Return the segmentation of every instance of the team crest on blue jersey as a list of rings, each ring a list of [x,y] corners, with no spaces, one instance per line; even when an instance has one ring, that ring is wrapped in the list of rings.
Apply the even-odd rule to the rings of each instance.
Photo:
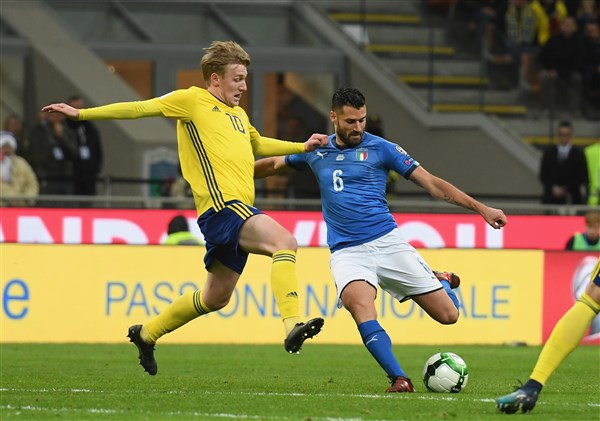
[[[356,159],[359,161],[366,161],[368,157],[368,150],[366,149],[358,149],[356,152]]]

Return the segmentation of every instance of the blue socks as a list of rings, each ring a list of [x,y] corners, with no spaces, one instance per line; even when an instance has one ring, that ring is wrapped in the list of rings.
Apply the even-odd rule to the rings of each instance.
[[[440,280],[441,283],[450,298],[453,302],[457,309],[459,309],[459,302],[457,297],[455,293],[452,289],[449,282],[445,280]]]
[[[369,351],[391,379],[400,376],[408,378],[392,353],[392,345],[390,337],[380,325],[377,320],[372,320],[361,323],[358,327],[363,342]]]

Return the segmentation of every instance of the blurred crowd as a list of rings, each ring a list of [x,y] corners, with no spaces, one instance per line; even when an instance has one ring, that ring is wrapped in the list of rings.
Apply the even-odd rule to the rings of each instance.
[[[600,107],[600,0],[487,0],[477,1],[463,0],[458,2],[467,12],[471,28],[480,32],[484,38],[485,48],[491,68],[492,82],[499,88],[517,88],[525,92],[536,94],[542,115],[568,110],[570,116],[593,118],[598,118]]]
[[[95,195],[97,178],[101,171],[103,162],[103,151],[100,133],[92,122],[69,120],[59,113],[40,113],[37,121],[27,130],[21,117],[15,114],[9,115],[4,121],[2,135],[2,153],[0,157],[0,166],[2,173],[2,197],[49,195]],[[75,95],[68,98],[67,103],[76,108],[85,108],[84,100],[79,96]],[[11,201],[12,205],[34,204],[33,199],[21,201]],[[22,182],[25,172],[28,182]]]

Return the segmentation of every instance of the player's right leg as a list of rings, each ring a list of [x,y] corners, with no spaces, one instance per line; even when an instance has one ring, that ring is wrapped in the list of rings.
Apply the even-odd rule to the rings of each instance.
[[[181,296],[175,300],[158,315],[143,325],[135,325],[130,327],[127,335],[138,348],[140,364],[151,375],[155,375],[157,371],[157,365],[154,355],[154,346],[157,340],[165,334],[177,329],[197,317],[222,308],[228,303],[240,275],[224,265],[216,259],[209,269],[206,282],[202,291],[198,290]]]
[[[397,361],[392,351],[392,345],[390,337],[377,320],[377,314],[374,303],[376,292],[374,286],[363,280],[354,280],[345,286],[340,297],[344,306],[351,314],[356,323],[364,345],[386,373],[391,382],[391,386],[385,391],[398,393],[407,392],[414,392],[414,388],[410,380]]]
[[[248,252],[272,257],[271,280],[271,287],[280,313],[283,320],[286,336],[283,347],[290,353],[299,353],[305,340],[316,336],[320,331],[324,323],[323,318],[315,318],[303,323],[300,314],[296,265],[297,242],[290,232],[284,228],[272,218],[262,213],[257,213],[246,221],[241,228],[239,234],[239,243],[242,249]]]

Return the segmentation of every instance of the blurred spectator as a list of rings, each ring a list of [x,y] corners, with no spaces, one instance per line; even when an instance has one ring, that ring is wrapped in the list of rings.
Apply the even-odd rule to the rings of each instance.
[[[506,35],[506,46],[508,54],[496,56],[496,64],[510,64],[518,74],[517,78],[519,86],[526,89],[531,89],[531,83],[533,79],[533,54],[538,50],[537,41],[537,29],[536,16],[531,5],[527,0],[512,0],[507,9],[505,17]]]
[[[600,202],[600,141],[584,148],[584,153],[586,158],[588,169],[589,186],[588,191],[588,206],[597,206]]]
[[[190,232],[187,219],[182,215],[177,215],[171,219],[168,225],[167,236],[162,244],[167,245],[200,245],[204,243]]]
[[[600,25],[595,22],[585,24],[583,70],[583,78],[584,106],[589,117],[595,118],[593,110],[589,109],[588,104],[593,107],[600,108]]]
[[[581,0],[563,0],[565,4],[567,11],[567,15],[570,16],[576,16],[577,13],[580,8],[581,4]]]
[[[472,29],[476,29],[479,36],[483,36],[485,41],[487,50],[492,50],[495,43],[496,35],[505,33],[505,16],[508,8],[509,0],[484,0],[471,2],[474,9],[469,18],[469,25]]]
[[[77,147],[73,162],[73,170],[74,194],[79,195],[96,195],[96,180],[102,168],[103,160],[103,154],[100,134],[94,123],[90,121],[83,121],[67,119],[65,124],[73,131],[77,143]],[[80,109],[85,108],[85,102],[80,96],[74,95],[68,99],[67,104],[75,108]]]
[[[600,211],[588,211],[585,215],[585,232],[576,232],[568,241],[565,247],[565,250],[585,251],[591,251],[593,250],[600,251]]]
[[[532,9],[536,17],[537,37],[537,41],[538,45],[543,46],[550,38],[554,34],[560,32],[561,24],[568,15],[567,8],[563,0],[532,0],[531,5]]]
[[[547,111],[556,109],[556,101],[557,97],[561,98],[561,102],[576,116],[582,113],[582,85],[583,81],[582,72],[584,54],[582,38],[577,34],[577,25],[574,18],[568,17],[562,22],[561,32],[552,36],[540,51],[538,58],[540,68],[539,75],[541,92],[542,108]]]
[[[559,125],[557,132],[558,144],[551,146],[543,152],[540,170],[540,179],[544,188],[542,203],[547,204],[585,204],[586,192],[588,185],[588,173],[586,161],[583,151],[571,143],[572,131],[573,131],[571,123],[563,120]]]
[[[20,199],[4,200],[16,196],[26,196],[37,197],[39,193],[39,185],[37,179],[33,170],[26,160],[16,154],[17,146],[17,140],[11,132],[5,131],[1,131],[0,136],[0,206],[34,206],[35,200]]]
[[[38,123],[33,127],[29,137],[30,141],[29,161],[40,182],[40,190],[42,194],[73,194],[73,160],[77,152],[77,141],[74,134],[66,124],[64,115],[60,113],[40,113]]]
[[[576,17],[578,24],[580,28],[584,28],[587,23],[593,23],[600,24],[600,5],[596,4],[596,0],[581,0],[580,6],[578,7],[577,11],[572,15]]]
[[[24,126],[22,118],[16,114],[12,113],[5,119],[2,130],[10,132],[13,134],[19,146],[20,153],[23,157],[27,158],[27,151],[29,147],[29,142],[24,130]]]

